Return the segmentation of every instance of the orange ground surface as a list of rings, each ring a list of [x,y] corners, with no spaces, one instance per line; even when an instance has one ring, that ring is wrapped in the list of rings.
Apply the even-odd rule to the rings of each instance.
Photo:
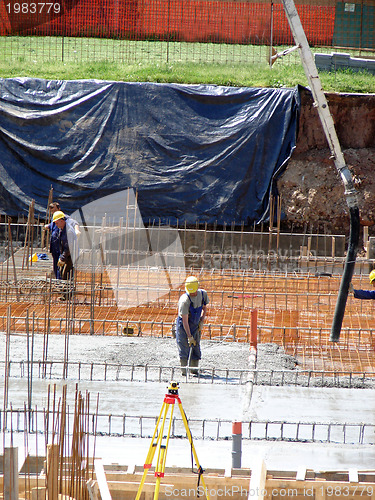
[[[339,343],[330,343],[329,338],[340,280],[339,276],[283,275],[273,275],[269,273],[212,270],[197,272],[202,287],[207,290],[210,302],[203,338],[232,341],[249,341],[251,322],[251,311],[256,309],[258,320],[258,342],[272,342],[282,345],[288,353],[297,356],[301,367],[308,369],[375,373],[375,337],[372,330],[374,307],[372,301],[361,301],[349,296]],[[156,270],[127,269],[123,278],[128,285],[116,292],[107,275],[77,273],[74,301],[60,302],[60,293],[51,286],[25,283],[18,286],[18,298],[14,286],[2,283],[0,291],[0,328],[5,331],[8,327],[7,314],[11,316],[10,331],[25,332],[28,316],[29,332],[33,328],[36,333],[59,334],[69,333],[122,335],[125,327],[133,329],[133,335],[170,336],[172,324],[176,315],[178,298],[183,290],[182,286],[170,288],[164,272]],[[354,278],[354,287],[367,287],[367,283],[362,283]],[[119,308],[116,299],[121,303]]]

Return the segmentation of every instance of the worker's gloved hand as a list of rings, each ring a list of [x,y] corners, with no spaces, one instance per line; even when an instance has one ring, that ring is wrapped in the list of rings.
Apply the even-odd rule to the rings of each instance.
[[[189,347],[196,346],[196,341],[191,335],[190,337],[189,335],[188,340]]]
[[[57,263],[58,268],[59,267],[63,267],[65,264],[65,262],[60,259],[59,259]]]
[[[354,288],[352,282],[349,284],[349,291],[350,293],[354,293]]]
[[[202,319],[201,318],[198,324],[198,328],[199,332],[201,332],[203,328],[204,324],[204,320]]]

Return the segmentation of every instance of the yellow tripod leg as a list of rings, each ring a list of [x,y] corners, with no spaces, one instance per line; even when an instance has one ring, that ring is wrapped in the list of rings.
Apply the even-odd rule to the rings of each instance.
[[[190,429],[188,425],[187,419],[180,400],[179,399],[178,404],[187,435],[192,451],[196,465],[199,471],[203,471],[202,467],[200,465],[198,458],[193,441]],[[203,475],[203,473],[201,473],[201,479],[207,500],[209,500],[209,497],[207,493],[207,489]]]
[[[161,472],[162,466],[162,464],[158,464],[156,468],[161,470],[155,472],[156,480],[154,494],[154,500],[158,500],[160,487],[160,478],[165,474]],[[165,455],[166,457],[166,446],[162,445],[160,449],[160,452],[159,457],[162,463],[164,460]]]
[[[146,478],[148,472],[152,465],[158,442],[159,442],[160,432],[157,440],[155,443],[155,438],[158,431],[159,426],[161,418],[166,406],[166,402],[163,402],[157,422],[155,428],[152,438],[151,444],[148,452],[144,466],[144,470],[138,490],[136,497],[136,500],[139,500],[142,493],[143,488]],[[165,415],[164,418],[165,420]]]
[[[173,416],[174,405],[172,403],[171,408],[171,413],[169,419],[169,423],[167,436],[165,445],[161,445],[159,449],[158,460],[155,471],[156,482],[155,487],[154,496],[154,500],[158,500],[159,494],[161,477],[164,477],[166,460],[167,453],[172,424]],[[163,423],[164,425],[165,418]]]

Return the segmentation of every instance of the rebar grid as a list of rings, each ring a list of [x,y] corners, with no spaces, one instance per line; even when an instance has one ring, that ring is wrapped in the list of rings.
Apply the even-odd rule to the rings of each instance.
[[[216,340],[249,341],[251,324],[251,310],[258,309],[258,341],[282,344],[287,352],[297,357],[303,368],[346,370],[375,373],[374,349],[375,339],[372,328],[373,310],[372,301],[360,301],[349,296],[344,320],[342,340],[339,344],[332,344],[329,340],[329,333],[341,276],[316,276],[309,273],[278,273],[250,270],[161,269],[133,267],[128,266],[120,269],[130,287],[121,290],[123,307],[116,307],[116,297],[119,291],[111,284],[107,273],[98,268],[78,270],[72,285],[73,295],[67,302],[61,302],[61,282],[40,276],[40,268],[37,262],[32,269],[17,273],[20,277],[18,281],[0,281],[0,328],[6,330],[6,310],[11,304],[11,331],[21,333],[30,327],[31,318],[36,333],[47,334],[99,334],[120,335],[130,332],[134,335],[171,336],[173,323],[176,317],[178,299],[183,291],[183,282],[187,274],[197,274],[201,287],[207,290],[210,300],[206,322],[202,337]],[[177,277],[181,284],[176,289],[162,283],[166,273]],[[354,287],[366,286],[361,277],[354,276]],[[147,301],[148,295],[152,297],[152,301]]]
[[[181,379],[180,366],[162,366],[149,364],[145,365],[104,362],[58,361],[45,360],[31,361],[10,361],[7,366],[8,374],[13,380],[26,378],[50,380],[65,380],[97,382],[101,381],[146,382],[167,383],[171,380]],[[294,369],[256,369],[252,370],[219,368],[201,368],[197,376],[189,379],[189,383],[207,384],[242,385],[247,385],[251,379],[253,385],[272,386],[289,386],[316,387],[361,388],[365,389],[374,388],[375,379],[371,373],[348,370],[344,372],[340,367],[333,369],[326,367],[326,369],[302,369],[298,367]],[[5,367],[5,363],[0,361],[0,367]]]
[[[347,444],[364,444],[371,445],[375,444],[375,425],[360,423],[304,422],[293,422],[261,420],[242,421],[242,440],[255,440]],[[105,436],[151,438],[155,427],[156,417],[137,415],[93,413],[88,412],[84,415],[86,420],[84,436],[95,435]],[[13,433],[26,431],[30,434],[43,433],[44,424],[46,416],[45,410],[31,409],[27,411],[14,409],[0,411],[0,431]],[[203,419],[189,418],[188,422],[190,430],[196,439],[206,439],[218,441],[232,439],[232,420],[220,419]],[[181,418],[173,416],[171,430],[171,438],[181,438],[185,437],[183,422]],[[66,468],[70,467],[76,474],[78,470],[73,462],[74,456],[67,458]],[[64,416],[68,425],[73,426],[75,416],[68,411]],[[90,474],[89,468],[85,473]],[[52,413],[51,417],[57,418]]]

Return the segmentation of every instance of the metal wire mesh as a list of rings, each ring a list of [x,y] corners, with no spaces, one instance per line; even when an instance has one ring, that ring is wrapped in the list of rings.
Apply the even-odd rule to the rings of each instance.
[[[242,440],[256,440],[321,443],[348,444],[356,445],[360,444],[375,445],[375,428],[374,424],[354,423],[308,422],[294,422],[254,420],[242,422],[243,429]],[[90,424],[86,430],[87,434],[91,435],[151,438],[155,427],[156,418],[147,416],[108,414],[98,413],[100,414],[88,414]],[[0,432],[23,432],[28,429],[30,434],[43,433],[43,426],[46,416],[44,411],[32,409],[28,411],[13,409],[0,412]],[[232,436],[232,421],[223,419],[188,419],[189,428],[196,439],[221,440],[229,440]],[[185,430],[182,419],[173,417],[170,438],[185,438]],[[68,415],[71,427],[73,415]]]
[[[77,61],[112,60],[122,62],[149,62],[196,61],[229,64],[261,61],[268,62],[271,45],[281,48],[295,44],[281,2],[272,0],[263,2],[246,1],[194,0],[82,0],[78,2],[59,0],[48,2],[20,1],[10,0],[0,4],[0,57],[5,61],[15,59]],[[360,4],[350,4],[330,1],[308,2],[297,2],[297,8],[309,42],[311,46],[371,51],[375,50],[374,19],[375,3],[371,0]],[[299,57],[294,52],[285,59],[294,63]]]

